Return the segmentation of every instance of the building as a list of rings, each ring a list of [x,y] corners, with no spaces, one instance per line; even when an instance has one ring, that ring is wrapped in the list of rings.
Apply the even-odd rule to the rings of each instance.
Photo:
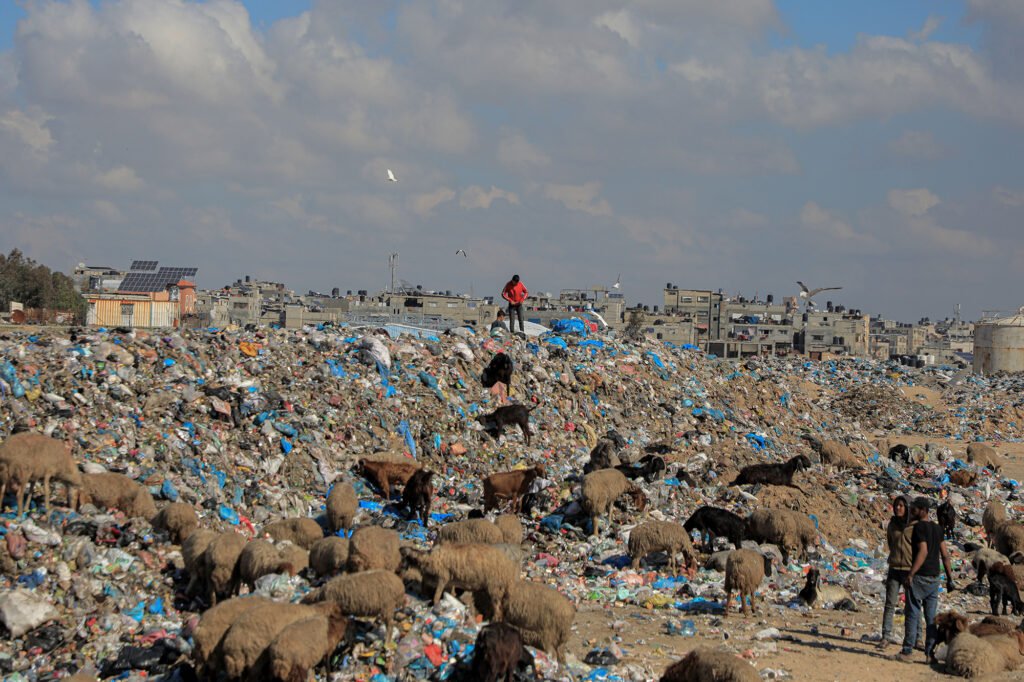
[[[86,323],[90,325],[141,328],[179,327],[184,319],[195,315],[197,300],[195,283],[189,279],[197,274],[198,268],[162,267],[157,269],[158,261],[135,261],[122,279],[116,291],[89,291],[84,294],[87,304]]]
[[[71,278],[78,292],[84,294],[88,292],[110,292],[117,291],[126,274],[125,272],[106,266],[90,266],[80,262],[74,270]]]
[[[1024,371],[1024,306],[1015,315],[983,321],[975,325],[973,352],[973,371],[980,374],[989,375],[999,372],[1015,373]]]

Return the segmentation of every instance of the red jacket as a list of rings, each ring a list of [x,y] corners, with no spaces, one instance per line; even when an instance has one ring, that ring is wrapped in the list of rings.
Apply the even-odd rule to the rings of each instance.
[[[502,298],[515,305],[522,304],[526,299],[528,295],[528,291],[522,281],[516,283],[510,280],[505,286],[502,292]]]

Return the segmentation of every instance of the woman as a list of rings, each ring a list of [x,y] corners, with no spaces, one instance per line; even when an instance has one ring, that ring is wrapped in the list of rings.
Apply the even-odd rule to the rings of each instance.
[[[885,582],[885,602],[881,638],[879,647],[884,648],[895,641],[890,639],[892,635],[894,613],[897,607],[901,588],[912,566],[913,553],[910,539],[914,525],[910,518],[907,498],[901,495],[894,498],[892,503],[893,515],[888,524],[886,534],[889,552],[888,561],[888,570]]]

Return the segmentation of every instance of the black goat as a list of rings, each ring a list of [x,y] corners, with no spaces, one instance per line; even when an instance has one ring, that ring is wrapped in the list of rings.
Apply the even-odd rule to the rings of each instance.
[[[402,506],[408,509],[411,518],[419,516],[425,528],[429,525],[430,511],[434,489],[432,482],[433,473],[425,469],[418,469],[410,478],[403,489],[402,498]]]
[[[590,451],[590,458],[583,468],[583,473],[587,474],[595,471],[619,466],[619,460],[616,453],[616,448],[613,440],[601,439],[594,448]]]
[[[700,530],[706,551],[713,551],[715,537],[726,537],[737,549],[741,548],[745,533],[746,524],[743,518],[727,510],[709,506],[702,506],[695,511],[683,525],[685,530],[691,533],[695,530]]]
[[[780,485],[794,488],[803,492],[801,488],[791,482],[796,472],[811,468],[811,462],[806,455],[798,455],[784,463],[757,464],[744,467],[729,485],[761,484],[772,485]]]
[[[1010,565],[1003,563],[998,563],[991,567],[988,575],[990,604],[993,615],[998,615],[998,608],[1001,603],[1003,615],[1006,615],[1007,602],[1011,605],[1013,614],[1024,614],[1024,602],[1022,602],[1015,578],[1014,571]]]
[[[937,518],[939,525],[943,528],[944,538],[949,539],[953,539],[953,533],[956,522],[956,512],[955,508],[949,500],[947,500],[937,507]]]
[[[667,468],[664,459],[658,455],[648,454],[643,457],[635,463],[631,464],[620,464],[614,468],[618,470],[631,480],[641,477],[647,482],[650,483],[661,478],[664,474]]]
[[[498,382],[503,382],[511,391],[511,384],[514,368],[514,364],[510,357],[504,353],[497,353],[491,360],[487,366],[483,371],[481,377],[481,382],[484,388],[491,388]]]

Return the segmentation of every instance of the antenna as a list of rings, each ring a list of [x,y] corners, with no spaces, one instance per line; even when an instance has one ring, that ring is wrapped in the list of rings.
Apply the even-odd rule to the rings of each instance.
[[[958,302],[955,307],[956,312],[955,317],[956,324],[959,326],[961,322],[961,306]]]
[[[395,287],[395,280],[399,259],[399,252],[394,252],[389,255],[388,262],[390,270],[390,287],[388,293],[393,295]]]

